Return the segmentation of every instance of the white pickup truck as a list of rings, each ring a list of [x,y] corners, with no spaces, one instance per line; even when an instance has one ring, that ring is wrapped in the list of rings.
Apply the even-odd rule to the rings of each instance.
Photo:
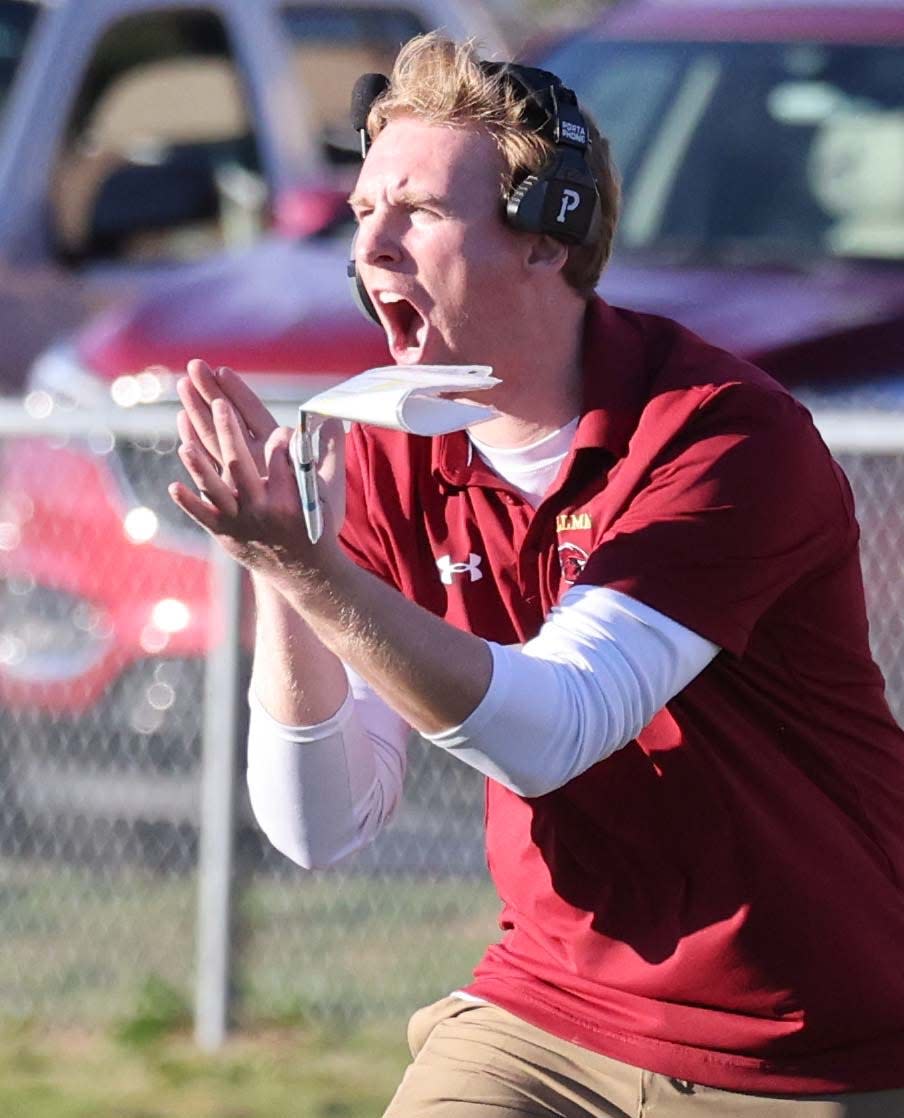
[[[276,225],[295,237],[317,229],[334,214],[347,178],[352,134],[346,124],[351,83],[360,72],[387,67],[401,42],[418,32],[440,25],[456,36],[474,34],[491,50],[503,47],[500,32],[477,0],[25,0],[0,0],[0,338],[0,393],[18,392],[34,355],[111,300],[177,266],[253,240],[261,229]]]

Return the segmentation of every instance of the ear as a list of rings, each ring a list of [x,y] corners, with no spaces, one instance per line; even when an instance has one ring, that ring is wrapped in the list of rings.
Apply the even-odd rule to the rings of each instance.
[[[525,262],[527,267],[552,272],[559,272],[564,268],[568,258],[568,249],[565,244],[546,234],[536,234],[531,236]]]

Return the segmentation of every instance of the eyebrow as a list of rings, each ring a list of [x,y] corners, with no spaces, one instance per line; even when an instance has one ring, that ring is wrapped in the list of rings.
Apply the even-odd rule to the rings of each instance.
[[[440,196],[430,193],[420,192],[404,189],[392,195],[392,205],[433,205],[439,208],[448,208],[448,201]],[[349,206],[353,208],[372,204],[370,198],[364,195],[353,192],[347,199]]]

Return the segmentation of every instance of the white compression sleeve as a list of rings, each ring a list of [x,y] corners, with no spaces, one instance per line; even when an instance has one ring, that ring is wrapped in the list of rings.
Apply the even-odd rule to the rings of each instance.
[[[405,769],[408,725],[355,674],[349,670],[350,692],[343,706],[330,720],[315,726],[290,727],[277,722],[267,713],[253,691],[249,694],[250,712],[247,769],[247,781],[251,804],[257,821],[273,845],[293,861],[308,869],[328,866],[369,843],[392,816],[400,801]]]
[[[655,610],[619,592],[602,587],[581,587],[571,588],[549,616],[537,636],[518,650],[489,642],[493,657],[493,676],[485,698],[461,726],[425,737],[521,796],[533,798],[558,788],[634,738],[653,716],[711,661],[720,648]]]
[[[485,697],[463,725],[426,738],[522,796],[538,796],[563,784],[632,739],[660,708],[702,670],[718,651],[717,646],[642,603],[604,587],[579,587],[568,591],[534,640],[518,649],[490,643],[494,674]],[[255,816],[274,847],[307,869],[330,865],[370,842],[393,814],[401,798],[408,726],[362,679],[349,669],[350,695],[334,718],[314,727],[289,727],[272,720],[252,693],[248,751],[248,787]]]

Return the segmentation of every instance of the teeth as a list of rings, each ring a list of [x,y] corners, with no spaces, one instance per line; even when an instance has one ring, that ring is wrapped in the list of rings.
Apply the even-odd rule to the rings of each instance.
[[[385,291],[379,294],[378,299],[381,304],[386,304],[397,303],[403,301],[403,297],[397,293]]]

